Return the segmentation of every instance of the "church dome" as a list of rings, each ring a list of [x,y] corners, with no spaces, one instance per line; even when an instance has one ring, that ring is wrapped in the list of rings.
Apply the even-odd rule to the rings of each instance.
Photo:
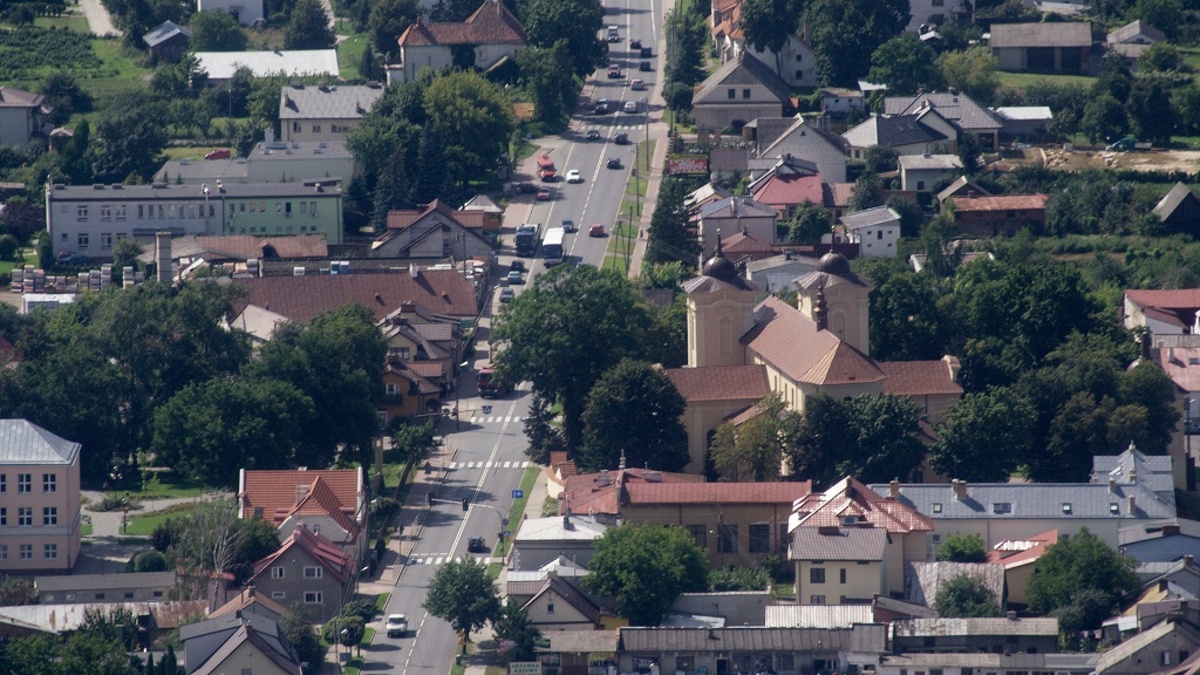
[[[735,281],[738,277],[738,273],[734,264],[723,254],[720,236],[718,233],[717,246],[713,255],[704,262],[701,272],[705,276],[729,282]]]
[[[820,257],[817,267],[817,271],[840,276],[849,275],[851,271],[848,260],[841,254],[832,251]]]

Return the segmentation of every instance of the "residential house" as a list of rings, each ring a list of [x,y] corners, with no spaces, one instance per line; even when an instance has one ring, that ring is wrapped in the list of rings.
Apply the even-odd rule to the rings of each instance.
[[[283,142],[302,141],[313,142],[344,141],[361,126],[362,120],[385,92],[380,84],[354,85],[330,85],[310,86],[297,83],[282,87],[279,114]]]
[[[900,215],[889,206],[883,205],[848,214],[841,217],[841,226],[833,234],[834,240],[859,245],[861,256],[894,258],[897,253],[896,247],[900,237]]]
[[[295,78],[328,76],[334,78],[340,76],[336,49],[319,49],[315,50],[268,50],[233,52],[194,52],[200,68],[209,74],[207,81],[210,86],[219,87],[227,85],[239,69],[246,68],[255,77],[285,76]],[[242,2],[245,0],[215,0],[219,2]],[[197,0],[203,2],[209,2],[213,0]]]
[[[178,62],[187,51],[192,32],[169,20],[164,22],[154,29],[143,35],[142,39],[149,49],[152,57],[155,61],[173,63]]]
[[[920,513],[894,499],[881,497],[853,478],[846,477],[822,493],[812,493],[794,503],[787,525],[792,539],[789,556],[796,568],[797,603],[810,604],[868,604],[873,596],[903,593],[904,587],[904,562],[912,560],[926,560],[928,547],[926,535],[934,529],[933,522]]]
[[[721,232],[728,233],[745,232],[759,240],[774,243],[778,241],[776,229],[778,214],[774,208],[749,197],[731,197],[710,203],[699,210],[699,235],[702,243],[716,241]]]
[[[957,226],[965,233],[972,236],[986,238],[1003,235],[1009,236],[1026,229],[1040,235],[1044,226],[1046,205],[1048,198],[1044,193],[1021,195],[971,196],[948,198],[952,206],[952,215]]]
[[[113,243],[128,237],[149,245],[158,231],[166,231],[174,235],[255,235],[322,234],[328,243],[341,243],[343,230],[341,190],[337,187],[291,183],[219,184],[212,186],[156,184],[149,185],[106,185],[71,186],[56,184],[46,186],[46,213],[47,229],[56,253],[69,252],[102,259],[111,258]]]
[[[690,212],[698,212],[699,209],[710,203],[731,197],[732,193],[710,182],[693,191],[684,198],[683,205],[686,210]]]
[[[1028,603],[1028,584],[1034,572],[1036,561],[1053,545],[1059,542],[1058,530],[1050,530],[1026,538],[1001,541],[993,546],[987,556],[987,563],[1003,566],[1004,572],[1004,582],[1007,594],[1008,604],[1023,606]]]
[[[487,71],[501,64],[515,60],[517,53],[528,46],[528,39],[522,24],[505,3],[498,0],[485,0],[478,9],[463,22],[429,22],[418,17],[398,38],[400,62],[387,67],[387,80],[389,84],[411,82],[419,72],[427,68],[437,69],[451,65],[459,66],[464,53],[470,60],[466,63],[479,70]]]
[[[966,653],[976,652],[1000,654],[1046,654],[1058,651],[1059,625],[1057,618],[1019,618],[1011,611],[1006,618],[924,618],[894,621],[892,625],[894,650],[898,653]]]
[[[925,92],[912,96],[889,96],[884,99],[884,115],[901,115],[916,114],[927,108],[932,108],[939,117],[953,124],[960,134],[967,134],[975,137],[985,149],[994,149],[999,147],[999,133],[1005,124],[998,114],[977,103],[967,94],[952,89],[946,92]]]
[[[751,262],[771,257],[775,254],[775,248],[772,244],[757,239],[745,232],[738,232],[725,239],[723,246],[728,256],[738,264],[739,268],[743,268]]]
[[[1129,289],[1124,292],[1123,306],[1124,326],[1128,329],[1143,327],[1147,328],[1153,336],[1153,340],[1161,340],[1164,336],[1200,333],[1200,325],[1197,321],[1197,315],[1200,311],[1200,289],[1172,289],[1168,290],[1150,289]],[[1167,362],[1172,361],[1173,352],[1168,354]]]
[[[277,550],[253,565],[253,573],[248,582],[281,604],[301,603],[313,612],[321,623],[331,618],[353,593],[357,572],[355,560],[323,535],[309,531],[301,522],[281,544]]]
[[[777,53],[747,45],[741,23],[740,13],[743,0],[713,0],[710,4],[710,31],[715,50],[721,63],[735,61],[748,53],[770,68],[786,83],[793,88],[815,87],[820,83],[816,56],[807,35],[807,26],[802,26],[800,31],[790,35]]]
[[[475,227],[474,223],[481,219],[483,231],[494,236],[501,229],[503,216],[505,209],[485,193],[479,193],[465,202],[459,209],[459,219],[469,227]]]
[[[909,9],[910,19],[905,31],[911,33],[920,34],[923,40],[932,32],[925,29],[931,26],[939,26],[948,21],[958,21],[970,24],[974,18],[974,3],[969,0],[911,0]]]
[[[230,15],[241,25],[250,26],[264,23],[266,18],[263,0],[198,0],[197,11],[221,11]]]
[[[1145,326],[1146,330],[1141,339],[1142,354],[1135,364],[1144,360],[1160,368],[1174,384],[1177,409],[1181,416],[1180,423],[1172,431],[1172,440],[1168,450],[1174,472],[1175,486],[1182,490],[1195,490],[1195,458],[1192,452],[1192,437],[1197,431],[1197,420],[1200,410],[1196,405],[1198,398],[1195,394],[1200,390],[1200,336],[1194,332],[1200,305],[1189,304],[1198,298],[1195,289],[1125,291],[1124,322],[1127,327]]]
[[[940,120],[936,114],[928,111],[920,115],[915,114],[899,115],[874,115],[845,132],[843,136],[850,149],[850,155],[855,159],[863,159],[868,149],[875,146],[889,147],[902,156],[917,155],[943,150],[952,150],[956,141],[955,133],[944,120]]]
[[[775,162],[771,169],[751,181],[747,189],[754,201],[771,207],[778,215],[778,222],[784,222],[790,219],[798,208],[805,204],[822,204],[824,195],[821,176],[814,171],[807,170],[813,165],[795,160],[791,155],[785,155]],[[733,242],[725,241],[725,249],[730,255],[735,252],[729,247]],[[779,236],[763,240],[769,243],[781,241]]]
[[[664,628],[658,627],[620,627],[619,672],[626,673],[654,671],[670,673],[744,673],[765,672],[768,668],[780,675],[799,675],[803,673],[850,672],[878,661],[879,655],[885,652],[887,627],[881,624],[859,624],[849,628],[777,628],[748,626],[719,628],[697,627]]]
[[[133,572],[110,574],[91,574],[40,576],[34,579],[34,590],[40,603],[47,604],[117,601],[128,602],[157,602],[169,599],[176,586],[176,573],[172,571],[162,572]]]
[[[1200,200],[1183,182],[1177,182],[1157,204],[1153,210],[1154,214],[1159,217],[1167,233],[1182,233],[1194,236],[1200,232]]]
[[[255,144],[248,157],[233,157],[223,160],[200,160],[184,159],[167,161],[155,176],[154,182],[212,186],[218,183],[302,183],[310,185],[320,182],[329,185],[337,181],[345,191],[356,174],[355,160],[343,141],[292,141],[288,143],[270,140]]]
[[[1135,20],[1109,33],[1106,37],[1106,45],[1109,52],[1136,61],[1152,44],[1166,40],[1166,36],[1162,31],[1141,20]]]
[[[594,553],[594,543],[607,531],[608,525],[595,517],[566,512],[561,516],[542,518],[527,518],[522,520],[512,538],[512,555],[510,570],[525,570],[538,569],[561,558],[569,560],[574,564],[586,567]]]
[[[769,159],[789,157],[810,162],[815,165],[823,183],[841,183],[846,181],[846,156],[849,145],[846,140],[822,127],[820,122],[799,118],[792,118],[792,122],[777,135],[759,133],[757,137],[757,157]]]
[[[289,611],[285,606],[257,592],[257,589],[252,586],[248,586],[228,602],[209,613],[207,618],[213,619],[230,615],[239,615],[245,617],[262,617],[279,623]]]
[[[743,52],[738,59],[728,61],[719,67],[697,87],[692,103],[693,114],[697,128],[703,131],[718,131],[728,128],[738,129],[751,120],[762,117],[779,117],[792,107],[788,85],[771,69],[756,58]]]
[[[1200,558],[1200,521],[1178,518],[1169,521],[1138,523],[1119,530],[1118,535],[1119,550],[1125,556],[1133,558],[1143,563],[1150,562],[1174,562],[1191,555],[1195,559]]]
[[[946,583],[964,574],[981,582],[999,608],[1005,607],[1005,571],[1002,566],[988,563],[966,563],[946,561],[925,561],[913,560],[905,564],[905,601],[934,607],[939,592]]]
[[[826,115],[841,116],[846,116],[855,111],[865,111],[865,98],[862,91],[851,89],[835,87],[826,87],[819,90],[821,112]]]
[[[1164,621],[1126,640],[1101,654],[1095,668],[1096,675],[1139,675],[1157,672],[1180,664],[1196,653],[1200,643],[1200,630],[1191,622],[1184,619]]]
[[[949,533],[977,534],[989,548],[1007,540],[1022,540],[1055,528],[1061,535],[1073,536],[1085,527],[1113,548],[1118,545],[1118,530],[1141,521],[1161,520],[1176,517],[1170,456],[1146,456],[1132,448],[1115,457],[1094,457],[1093,481],[1086,483],[1006,483],[970,484],[959,479],[947,484],[907,484],[873,485],[872,489],[926,515],[937,525],[937,534],[930,536],[934,547]]]
[[[944,206],[948,199],[956,197],[989,196],[991,193],[965,176],[960,177],[935,195],[937,203]]]
[[[397,419],[411,419],[421,417],[440,416],[441,398],[444,389],[439,377],[429,371],[435,370],[440,374],[442,366],[434,362],[405,361],[396,354],[390,352],[387,357],[383,376],[385,394],[383,406],[377,410],[377,416],[382,427]]]
[[[463,337],[458,322],[448,317],[438,317],[412,302],[406,302],[379,323],[388,345],[388,351],[384,376],[385,394],[384,405],[379,411],[381,423],[385,424],[391,419],[437,414],[440,409],[440,398],[453,388],[464,345]]]
[[[505,579],[504,596],[512,598],[516,603],[524,604],[542,589],[546,580],[552,575],[571,584],[581,592],[586,592],[580,581],[590,573],[587,567],[563,554],[536,569],[511,569],[506,572]]]
[[[457,262],[472,259],[490,259],[495,253],[495,241],[483,234],[483,211],[455,211],[439,198],[415,210],[394,210],[387,213],[387,230],[372,242],[371,247],[373,256],[384,258],[415,258],[438,259],[449,258]],[[474,227],[469,226],[464,220],[469,220]]]
[[[622,468],[613,471],[607,470],[586,474],[578,474],[568,477],[559,501],[559,515],[570,513],[587,514],[587,516],[607,525],[616,525],[622,514],[621,496],[628,485],[639,482],[669,483],[684,482],[702,483],[705,477],[694,473],[671,473],[638,468]]]
[[[884,394],[907,397],[914,404],[922,420],[931,425],[939,425],[945,422],[946,413],[962,396],[964,391],[959,379],[961,364],[957,356],[947,355],[937,361],[904,361],[878,362],[879,367],[886,375]]]
[[[25,146],[43,135],[46,130],[45,117],[53,111],[44,105],[45,96],[7,86],[0,86],[0,146]]]
[[[66,440],[24,419],[0,419],[0,494],[7,494],[0,507],[0,571],[9,574],[26,574],[37,571],[68,571],[73,568],[80,553],[81,541],[80,460],[81,444]]]
[[[931,190],[933,185],[945,177],[963,171],[963,165],[961,159],[956,155],[949,155],[945,154],[937,155],[927,154],[923,155],[908,155],[899,157],[899,166],[902,190],[925,191]]]
[[[997,675],[1017,675],[1030,672],[1052,672],[1058,675],[1092,675],[1099,655],[1095,653],[1068,654],[1060,653],[1001,653],[960,652],[954,653],[884,655],[876,669],[877,675],[903,675],[940,670],[946,675],[970,675],[981,672]]]
[[[834,220],[840,219],[844,215],[849,212],[851,200],[854,191],[855,183],[823,183],[823,204],[829,211]],[[846,257],[852,254],[842,251],[837,251]]]
[[[357,469],[239,470],[239,517],[245,519],[266,519],[279,530],[280,537],[285,539],[298,529],[304,529],[337,546],[355,561],[363,560],[368,550],[367,509],[363,470]]]
[[[998,60],[1000,70],[1020,72],[1057,72],[1079,74],[1088,74],[1092,70],[1091,53],[1093,43],[1090,23],[1085,22],[1049,22],[1045,23],[997,23],[992,26],[989,44],[991,52]]]
[[[595,630],[603,627],[600,606],[572,585],[551,572],[531,598],[523,603],[522,608],[527,614],[530,623],[542,631],[579,630]]]
[[[220,675],[226,673],[277,675],[300,675],[302,671],[299,657],[275,621],[262,617],[251,618],[235,615],[209,619],[185,626],[180,631],[180,638],[183,644],[184,670],[189,675]]]

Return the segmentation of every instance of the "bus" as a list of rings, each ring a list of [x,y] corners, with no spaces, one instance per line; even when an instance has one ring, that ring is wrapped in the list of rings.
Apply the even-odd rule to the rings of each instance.
[[[526,257],[532,257],[536,252],[540,237],[540,225],[536,224],[525,224],[518,226],[515,235],[515,252],[517,256]]]
[[[565,230],[559,226],[548,230],[542,244],[542,255],[546,268],[562,263],[564,258],[564,252],[563,243],[565,235]]]

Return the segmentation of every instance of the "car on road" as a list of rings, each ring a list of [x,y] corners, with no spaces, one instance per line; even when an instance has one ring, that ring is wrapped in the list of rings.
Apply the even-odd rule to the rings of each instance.
[[[579,170],[573,169],[568,171],[566,179],[566,183],[583,183],[583,178]]]
[[[614,138],[614,143],[618,145],[626,145],[631,144],[627,133],[623,132],[619,132]]]
[[[641,49],[641,41],[638,39],[630,39],[630,49]]]
[[[205,155],[205,160],[210,160],[229,159],[231,156],[231,151],[228,149],[217,149],[212,151],[211,151]]]
[[[602,224],[597,223],[589,226],[588,235],[590,237],[603,237],[605,233],[604,228]]]
[[[386,623],[386,634],[388,638],[397,637],[403,637],[407,634],[408,626],[407,617],[403,614],[393,614],[388,616]]]
[[[548,201],[552,199],[553,195],[552,191],[548,188],[540,188],[536,194],[536,200],[541,201]]]
[[[520,260],[513,260],[510,264],[510,270],[514,270],[522,272],[526,272],[526,268],[524,262]]]
[[[608,67],[607,72],[607,78],[614,79],[622,77],[620,66],[614,64]]]
[[[601,137],[600,131],[593,129],[587,131],[586,136],[586,140],[591,141],[599,140]]]
[[[646,85],[644,80],[639,78],[633,78],[630,83],[630,89],[637,91],[646,90]]]
[[[639,63],[639,71],[645,72],[649,72],[653,70],[652,62],[644,60]]]
[[[653,51],[652,47],[648,46],[644,46],[639,48],[639,57],[645,59],[653,57]]]
[[[627,101],[624,105],[624,112],[629,113],[638,113],[638,104],[634,101]]]
[[[468,539],[468,544],[467,548],[469,552],[485,552],[487,549],[483,537],[473,536]]]
[[[606,167],[609,169],[622,169],[622,163],[618,157],[611,157],[607,160]]]
[[[523,284],[523,275],[522,271],[513,269],[508,272],[506,279],[510,284]]]
[[[515,294],[514,290],[510,287],[502,288],[499,294],[499,301],[502,303],[506,303],[510,302],[515,298]]]
[[[609,110],[607,98],[601,98],[596,101],[594,108],[594,113],[600,115],[607,114]]]
[[[620,42],[621,40],[619,34],[619,27],[615,25],[610,25],[607,29],[607,41],[610,43]]]
[[[561,222],[561,226],[565,233],[570,233],[577,232],[578,228],[575,222],[571,219],[563,219]]]

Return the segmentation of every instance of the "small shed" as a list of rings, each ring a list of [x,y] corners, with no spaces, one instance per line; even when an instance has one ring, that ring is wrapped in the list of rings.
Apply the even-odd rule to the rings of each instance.
[[[168,20],[143,36],[143,40],[147,45],[155,61],[178,62],[187,50],[192,32]]]
[[[1153,213],[1158,216],[1169,233],[1186,233],[1194,235],[1200,230],[1200,200],[1183,182],[1177,182],[1153,209]]]

